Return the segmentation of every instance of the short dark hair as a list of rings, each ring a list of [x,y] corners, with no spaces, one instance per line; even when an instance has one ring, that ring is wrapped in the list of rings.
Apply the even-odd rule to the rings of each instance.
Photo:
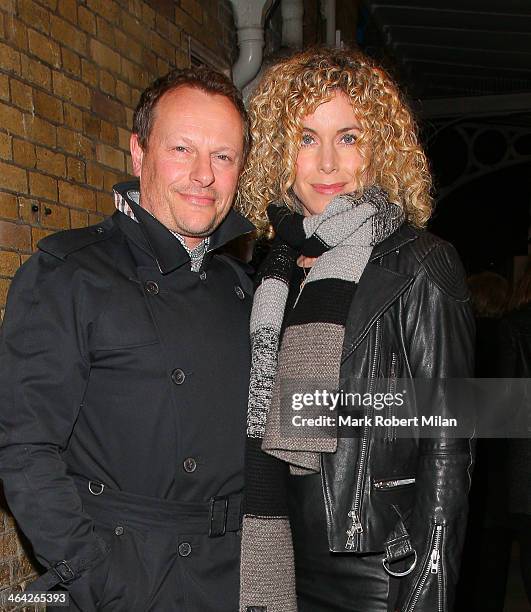
[[[133,131],[138,137],[139,144],[142,148],[146,147],[152,127],[156,105],[163,95],[184,86],[195,88],[213,95],[221,95],[229,99],[241,116],[243,124],[244,152],[244,159],[249,147],[249,131],[248,118],[241,94],[235,85],[223,74],[215,70],[203,66],[192,69],[174,69],[164,76],[157,79],[147,88],[142,93],[133,117]]]

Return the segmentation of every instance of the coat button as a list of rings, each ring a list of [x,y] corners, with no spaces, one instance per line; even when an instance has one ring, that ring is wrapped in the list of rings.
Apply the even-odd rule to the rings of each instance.
[[[191,457],[184,460],[183,465],[184,469],[187,473],[191,473],[195,471],[197,467],[197,463],[195,459]]]
[[[201,271],[199,275],[200,280],[205,281],[207,277],[207,273],[205,271]]]
[[[183,370],[179,368],[173,370],[171,374],[171,378],[174,384],[179,385],[183,384],[185,380],[186,376]]]
[[[158,284],[154,281],[150,280],[147,280],[144,286],[147,293],[153,295],[157,295],[159,292],[159,288]]]
[[[234,288],[235,292],[237,296],[240,300],[244,300],[245,298],[245,294],[243,290],[239,285],[235,285]]]
[[[124,531],[124,528],[121,526],[117,526],[114,531],[115,535],[119,536],[123,535]]]
[[[178,549],[179,555],[185,557],[190,555],[192,550],[191,546],[188,542],[184,542],[179,545]]]
[[[105,231],[104,227],[98,226],[95,230],[96,233],[99,234],[103,234]]]

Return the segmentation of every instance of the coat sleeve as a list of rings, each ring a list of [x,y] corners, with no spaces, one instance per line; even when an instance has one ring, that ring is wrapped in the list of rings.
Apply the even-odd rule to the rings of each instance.
[[[19,270],[11,286],[0,337],[0,473],[7,502],[18,524],[31,543],[36,559],[48,570],[39,584],[39,590],[45,590],[60,582],[74,585],[107,556],[107,545],[95,534],[92,520],[83,512],[80,497],[62,459],[79,412],[90,369],[87,353],[85,324],[83,320],[83,284],[73,265],[45,253],[37,253]]]
[[[420,438],[416,482],[416,494],[412,514],[408,522],[412,545],[417,554],[417,564],[410,574],[401,579],[397,609],[403,612],[446,612],[452,610],[466,525],[473,458],[471,439],[446,437],[442,433],[438,438]],[[415,280],[407,300],[408,315],[405,333],[409,349],[408,357],[413,378],[429,380],[469,378],[473,376],[474,360],[475,326],[463,270],[455,249],[447,243],[440,243],[428,253]],[[420,401],[430,401],[429,413],[455,416],[450,398],[443,385],[429,384],[429,393]],[[428,408],[418,405],[420,414],[426,414]]]

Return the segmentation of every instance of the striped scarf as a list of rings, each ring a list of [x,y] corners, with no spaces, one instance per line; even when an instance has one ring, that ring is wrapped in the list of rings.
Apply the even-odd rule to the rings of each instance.
[[[246,470],[246,495],[243,519],[240,612],[297,612],[293,552],[287,508],[285,464],[289,465],[291,473],[300,475],[319,472],[320,452],[335,452],[337,445],[337,430],[324,427],[313,431],[311,437],[293,436],[286,426],[293,415],[291,402],[293,393],[312,389],[338,392],[340,364],[346,321],[357,285],[374,247],[397,229],[404,220],[402,208],[388,201],[382,188],[373,185],[359,196],[348,194],[335,197],[321,214],[305,217],[282,206],[269,206],[268,213],[276,233],[276,239],[260,271],[251,318],[252,360],[247,427]],[[306,278],[293,310],[284,315],[292,272],[299,254],[318,258]],[[283,322],[284,332],[280,341]]]

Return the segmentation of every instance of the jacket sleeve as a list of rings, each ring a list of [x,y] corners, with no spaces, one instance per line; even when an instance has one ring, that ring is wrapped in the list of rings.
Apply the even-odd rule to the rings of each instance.
[[[452,610],[466,525],[473,456],[471,439],[446,437],[442,434],[436,438],[420,438],[416,482],[416,497],[408,525],[412,544],[417,554],[417,564],[410,574],[401,579],[397,609],[403,612],[446,612]],[[440,243],[429,252],[422,263],[407,300],[406,334],[411,372],[414,379],[457,379],[473,377],[474,363],[475,325],[469,301],[464,272],[454,247],[446,243]],[[419,414],[452,414],[451,400],[442,385],[430,384],[428,395],[421,394],[421,401],[429,401],[429,408],[418,405]]]
[[[82,310],[84,306],[82,283],[73,266],[50,255],[37,253],[19,270],[11,286],[0,337],[0,473],[7,502],[18,524],[31,543],[37,560],[49,571],[38,582],[41,591],[60,583],[77,585],[91,567],[97,566],[107,555],[107,545],[95,534],[92,520],[83,512],[81,500],[74,483],[67,473],[62,453],[66,448],[82,403],[90,368],[87,354],[86,333]]]

